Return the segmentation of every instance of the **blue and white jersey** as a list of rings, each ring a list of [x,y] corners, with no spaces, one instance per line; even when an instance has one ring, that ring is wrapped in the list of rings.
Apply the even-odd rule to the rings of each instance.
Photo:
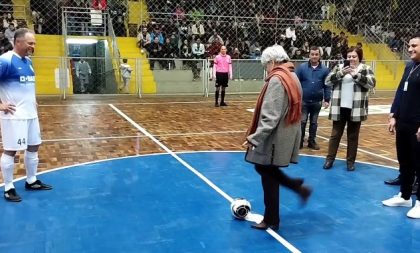
[[[3,112],[0,113],[0,119],[33,119],[38,117],[37,111],[35,91],[35,74],[33,69],[31,60],[27,57],[21,57],[13,51],[10,51],[0,56],[0,98],[3,103],[9,103],[16,106],[16,110],[13,115],[9,113],[7,115]]]

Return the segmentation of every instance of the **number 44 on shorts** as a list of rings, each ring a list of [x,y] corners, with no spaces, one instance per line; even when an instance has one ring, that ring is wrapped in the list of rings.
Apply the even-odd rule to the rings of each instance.
[[[20,145],[25,145],[26,143],[26,142],[25,138],[21,139],[18,139],[17,144]]]

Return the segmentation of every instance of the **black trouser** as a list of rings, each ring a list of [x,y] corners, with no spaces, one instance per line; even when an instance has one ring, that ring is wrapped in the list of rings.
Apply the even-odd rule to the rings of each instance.
[[[331,161],[335,160],[337,152],[346,124],[347,124],[347,143],[348,141],[347,150],[347,155],[346,159],[348,163],[354,163],[356,159],[357,153],[359,136],[361,123],[360,121],[356,122],[350,121],[351,113],[351,109],[347,108],[340,108],[340,121],[333,121],[333,126],[331,136],[329,141],[328,154],[326,159]]]
[[[255,164],[255,169],[261,176],[262,185],[264,194],[264,201],[265,207],[264,218],[264,222],[270,225],[278,225],[280,221],[279,212],[279,186],[282,185],[296,192],[300,189],[302,182],[301,180],[288,177],[285,173],[282,172],[280,168],[276,166],[264,165],[259,165]]]
[[[411,195],[413,182],[414,184],[415,175],[420,176],[420,142],[417,141],[416,134],[419,127],[419,123],[412,123],[397,121],[396,130],[396,141],[397,155],[400,167],[401,184],[400,189],[402,194],[402,198],[409,199]],[[418,200],[420,200],[420,191],[418,190],[416,195]]]

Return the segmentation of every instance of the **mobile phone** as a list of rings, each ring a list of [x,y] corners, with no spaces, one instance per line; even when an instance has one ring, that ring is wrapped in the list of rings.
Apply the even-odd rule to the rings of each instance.
[[[346,59],[345,61],[344,59],[344,63],[343,67],[351,66],[350,65],[350,61]]]

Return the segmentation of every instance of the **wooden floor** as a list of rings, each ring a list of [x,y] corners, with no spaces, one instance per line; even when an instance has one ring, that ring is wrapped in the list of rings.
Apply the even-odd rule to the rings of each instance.
[[[246,130],[253,114],[246,109],[253,109],[257,95],[239,96],[227,96],[228,107],[215,108],[213,98],[193,97],[159,97],[139,98],[127,96],[95,96],[87,95],[71,97],[66,100],[54,97],[40,97],[38,101],[43,143],[39,155],[40,159],[39,172],[65,166],[103,159],[130,156],[140,154],[161,153],[165,151],[143,134],[119,114],[111,105],[118,109],[154,136],[173,151],[243,150],[241,146],[244,140]],[[363,122],[361,130],[357,160],[367,162],[397,167],[394,135],[390,135],[387,130],[387,114],[370,115],[367,121]],[[332,124],[326,117],[319,117],[318,142],[322,149],[316,152],[305,147],[301,153],[325,157]],[[370,105],[388,105],[392,103],[393,92],[382,92],[371,96]],[[23,155],[21,152],[16,158],[15,177],[25,175],[25,170],[23,164]],[[345,158],[346,146],[340,146],[338,158]],[[346,139],[343,135],[342,143],[346,144]]]

